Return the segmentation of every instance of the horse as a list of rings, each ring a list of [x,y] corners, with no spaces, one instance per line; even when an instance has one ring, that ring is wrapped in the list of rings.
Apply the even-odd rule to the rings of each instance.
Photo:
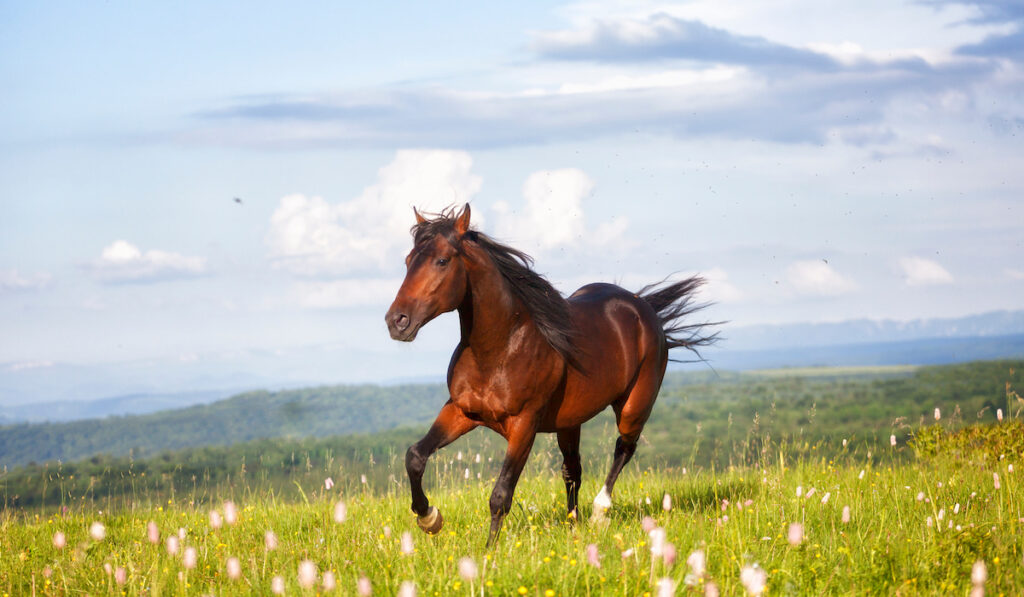
[[[407,449],[405,462],[418,526],[429,535],[441,531],[444,518],[423,492],[422,479],[429,456],[480,425],[499,433],[507,442],[506,455],[489,500],[491,520],[487,548],[494,546],[511,506],[515,488],[538,433],[555,433],[563,459],[562,469],[569,520],[576,521],[582,469],[579,450],[581,425],[611,405],[618,431],[611,468],[593,506],[596,514],[610,509],[613,489],[619,474],[635,453],[637,442],[654,406],[668,363],[670,349],[680,347],[694,351],[715,341],[717,336],[704,330],[713,323],[688,324],[683,319],[706,306],[693,303],[693,294],[705,281],[697,275],[674,283],[653,283],[634,293],[608,283],[594,283],[583,286],[566,299],[533,268],[533,258],[470,227],[471,209],[467,203],[458,214],[452,207],[428,219],[413,208],[416,222],[411,231],[415,244],[405,260],[407,273],[385,317],[391,338],[411,343],[424,325],[442,313],[458,310],[461,336],[446,371],[449,397],[424,437]]]

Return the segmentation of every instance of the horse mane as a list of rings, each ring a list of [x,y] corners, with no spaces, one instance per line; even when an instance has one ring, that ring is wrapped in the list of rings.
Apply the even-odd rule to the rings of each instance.
[[[528,254],[499,242],[479,231],[471,228],[460,241],[455,231],[455,213],[452,207],[437,214],[433,218],[414,225],[411,231],[416,245],[426,242],[438,235],[444,236],[462,253],[460,242],[469,240],[481,248],[490,258],[511,292],[524,306],[541,334],[547,342],[571,366],[580,370],[580,351],[575,341],[578,332],[572,322],[567,301],[543,276],[532,269],[533,259]]]

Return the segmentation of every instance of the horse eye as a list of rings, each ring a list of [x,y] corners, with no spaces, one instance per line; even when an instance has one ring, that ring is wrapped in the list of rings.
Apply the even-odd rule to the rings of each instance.
[[[436,262],[436,264],[440,267],[445,267],[449,263],[449,259],[447,258],[439,258]]]

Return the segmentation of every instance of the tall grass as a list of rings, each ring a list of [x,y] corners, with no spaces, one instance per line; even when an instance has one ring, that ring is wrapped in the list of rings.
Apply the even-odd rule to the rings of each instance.
[[[6,511],[0,519],[0,591],[7,595],[54,594],[270,594],[274,577],[280,576],[287,594],[324,593],[322,573],[333,572],[339,594],[354,594],[360,577],[368,579],[376,595],[395,595],[404,581],[414,582],[419,595],[656,595],[668,578],[678,594],[702,594],[712,584],[724,595],[744,594],[740,571],[746,566],[767,573],[767,594],[968,594],[972,567],[980,560],[986,565],[988,594],[1020,594],[1024,586],[1024,486],[1019,479],[1020,453],[1011,441],[1024,433],[1017,419],[981,428],[1008,442],[992,451],[993,441],[963,440],[970,432],[950,432],[947,421],[913,429],[918,442],[866,449],[857,443],[804,445],[769,443],[758,452],[772,455],[753,465],[719,469],[660,465],[652,458],[627,468],[615,490],[614,505],[603,521],[592,521],[587,498],[597,493],[610,455],[591,455],[584,474],[582,521],[574,524],[565,518],[563,485],[557,470],[557,449],[547,439],[539,443],[496,548],[485,550],[488,498],[502,446],[458,443],[438,454],[429,466],[428,494],[445,515],[445,527],[436,537],[421,534],[409,509],[408,486],[398,457],[364,462],[364,468],[339,470],[328,459],[297,474],[292,487],[264,489],[241,473],[233,482],[206,486],[201,478],[187,495],[157,496],[145,489],[108,499],[95,495],[59,506]],[[673,562],[651,554],[652,538],[643,528],[645,516],[662,528],[678,555]],[[237,524],[212,527],[208,511],[223,510],[226,499],[241,508]],[[299,585],[299,564],[310,559],[318,569],[317,585],[309,590]],[[706,554],[707,570],[698,577],[685,561],[695,549]],[[475,579],[459,576],[458,561],[470,557],[479,569]],[[186,546],[196,549],[196,567],[187,569],[181,556]],[[166,537],[183,535],[178,554],[168,554]],[[338,500],[348,506],[345,522],[335,522],[333,512]],[[147,522],[155,521],[161,540],[153,545],[147,538]],[[412,533],[414,553],[402,555],[401,535]],[[228,559],[240,560],[241,578],[228,578]],[[92,522],[104,524],[106,535],[100,541],[89,535]],[[964,445],[960,450],[930,450],[934,442]],[[802,541],[790,543],[792,524],[802,525]],[[600,567],[588,563],[587,546],[595,545]],[[279,538],[276,549],[266,549],[267,530]],[[62,549],[53,544],[58,531],[67,539]],[[323,482],[329,475],[337,484],[328,491]],[[671,510],[662,509],[664,495],[670,496]],[[849,522],[843,522],[843,507],[849,507]]]

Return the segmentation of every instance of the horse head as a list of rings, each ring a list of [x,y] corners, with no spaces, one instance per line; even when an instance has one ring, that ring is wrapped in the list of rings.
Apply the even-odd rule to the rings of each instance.
[[[470,219],[470,208],[467,203],[457,216],[442,215],[434,220],[427,220],[414,209],[417,224],[413,227],[414,247],[406,258],[407,274],[385,318],[391,337],[396,340],[410,342],[414,340],[420,328],[440,314],[454,310],[463,302],[467,289],[467,275],[460,248],[462,239],[469,229]]]

